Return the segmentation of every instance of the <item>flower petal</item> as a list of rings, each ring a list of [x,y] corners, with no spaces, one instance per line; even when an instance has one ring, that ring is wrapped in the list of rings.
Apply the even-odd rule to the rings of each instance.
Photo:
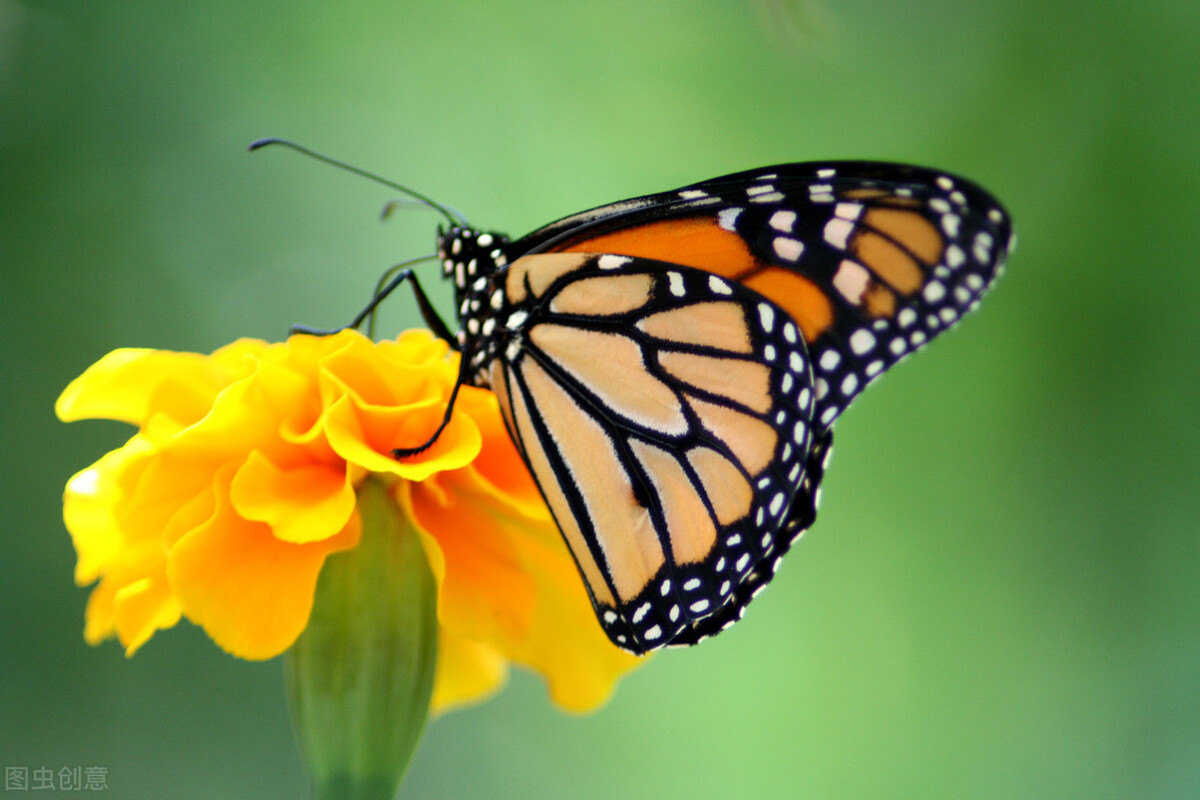
[[[345,526],[355,509],[355,492],[345,470],[318,464],[282,470],[256,450],[251,452],[234,476],[230,491],[230,498],[234,509],[243,518],[268,524],[276,537],[286,542],[299,543],[318,541],[335,535]]]
[[[226,651],[247,659],[270,659],[290,646],[308,621],[318,574],[327,554],[355,546],[359,536],[358,516],[354,514],[346,528],[330,539],[307,544],[295,544],[278,540],[267,525],[238,517],[228,498],[232,467],[222,468],[215,479],[216,509],[212,519],[181,537],[169,554],[167,572],[185,615],[201,626]]]
[[[527,637],[535,610],[535,584],[524,568],[511,532],[476,503],[473,495],[460,492],[434,493],[427,488],[435,481],[431,479],[421,484],[405,484],[412,515],[420,528],[436,541],[445,565],[439,584],[439,618],[444,628],[463,636],[500,645],[506,649]]]
[[[490,391],[464,386],[460,391],[456,411],[470,417],[479,430],[483,444],[471,466],[490,487],[490,493],[507,503],[515,506],[521,514],[540,519],[548,518],[548,510],[537,487],[511,439],[501,417],[496,396]]]
[[[610,642],[598,623],[575,564],[563,542],[557,547],[546,546],[531,536],[522,551],[525,567],[537,582],[537,613],[529,636],[508,654],[513,661],[535,670],[545,678],[552,700],[566,710],[580,712],[593,711],[610,697],[619,678],[646,660],[619,649]]]
[[[77,585],[83,586],[94,582],[120,554],[126,540],[115,518],[115,509],[123,497],[118,487],[119,476],[131,461],[141,458],[147,449],[134,437],[125,447],[109,452],[94,464],[71,477],[64,492],[63,511],[64,522],[72,538],[77,556],[75,579]]]
[[[118,637],[125,647],[127,657],[131,656],[158,630],[172,627],[179,621],[181,614],[180,608],[164,575],[159,575],[153,578],[145,578],[127,585],[116,592],[113,602],[114,621]]]
[[[398,460],[390,453],[395,448],[419,446],[436,431],[444,413],[444,405],[399,409],[357,409],[351,397],[343,396],[330,407],[326,415],[326,435],[333,450],[341,457],[370,471],[392,475],[412,481],[420,481],[439,471],[458,469],[470,463],[481,447],[481,436],[473,421],[462,415],[455,415],[434,444],[420,453]]]
[[[545,677],[553,701],[570,711],[588,711],[603,703],[611,694],[619,677],[642,661],[614,646],[600,628],[575,564],[548,512],[540,521],[520,515],[512,504],[507,504],[471,469],[442,474],[421,484],[408,484],[409,501],[416,523],[435,540],[444,561],[444,577],[440,581],[439,607],[443,633],[497,648],[509,660],[530,667]]]
[[[485,700],[499,690],[506,683],[508,672],[507,661],[501,651],[493,646],[454,634],[442,628],[439,632],[438,665],[431,704],[432,714],[440,714],[449,710]]]
[[[200,418],[208,410],[214,395],[231,380],[229,372],[200,354],[129,348],[110,352],[67,386],[56,402],[56,413],[63,422],[89,418],[108,418],[141,425],[155,412],[187,424]]]
[[[131,614],[121,615],[116,600],[126,588],[141,583],[165,582],[166,557],[162,547],[151,541],[143,541],[125,546],[120,557],[107,566],[106,573],[90,595],[85,616],[85,640],[94,645],[108,638],[120,629],[132,635],[131,641],[144,631],[146,639],[155,629],[144,630],[144,619],[148,616],[164,623],[157,627],[168,627],[174,623],[169,614],[130,609]],[[135,621],[134,615],[142,618]],[[147,605],[154,605],[152,600]]]

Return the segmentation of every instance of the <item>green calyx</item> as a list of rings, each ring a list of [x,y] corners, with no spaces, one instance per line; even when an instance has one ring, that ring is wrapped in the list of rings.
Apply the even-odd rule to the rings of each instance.
[[[389,800],[394,797],[427,720],[437,659],[437,587],[417,531],[382,482],[371,478],[358,491],[358,508],[362,518],[362,538],[357,548],[329,556],[320,574],[310,622],[285,657],[290,707],[301,753],[312,779],[315,800]]]

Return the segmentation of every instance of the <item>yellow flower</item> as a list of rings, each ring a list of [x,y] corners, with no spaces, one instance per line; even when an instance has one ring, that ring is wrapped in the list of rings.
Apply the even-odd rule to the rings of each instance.
[[[437,583],[439,653],[433,700],[435,710],[481,698],[503,684],[509,662],[524,665],[544,675],[553,699],[564,708],[587,711],[607,699],[618,677],[638,662],[609,643],[594,618],[575,566],[506,431],[493,394],[463,386],[451,422],[429,449],[398,461],[390,451],[424,444],[440,423],[457,374],[457,355],[425,331],[409,331],[394,341],[373,343],[354,331],[323,337],[298,335],[281,344],[242,339],[209,355],[128,349],[107,354],[66,388],[55,407],[61,420],[110,417],[139,427],[129,442],[69,479],[63,513],[77,551],[76,582],[83,586],[98,580],[86,608],[85,638],[94,644],[115,634],[130,656],[159,629],[171,627],[183,616],[200,626],[226,651],[247,659],[268,659],[289,649],[308,623],[318,576],[328,555],[357,546],[361,532],[355,491],[369,478],[386,481],[395,510],[414,521]]]

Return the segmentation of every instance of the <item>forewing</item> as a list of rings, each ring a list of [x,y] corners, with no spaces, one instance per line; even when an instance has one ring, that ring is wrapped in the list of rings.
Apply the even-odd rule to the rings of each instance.
[[[812,356],[817,400],[813,424],[824,431],[867,383],[947,329],[975,305],[1002,268],[1013,238],[1010,221],[998,202],[976,184],[946,173],[910,166],[870,162],[831,162],[783,165],[726,176],[673,191],[598,208],[554,223],[517,242],[518,249],[560,252],[602,252],[665,260],[702,269],[746,285],[774,301],[800,328]]]

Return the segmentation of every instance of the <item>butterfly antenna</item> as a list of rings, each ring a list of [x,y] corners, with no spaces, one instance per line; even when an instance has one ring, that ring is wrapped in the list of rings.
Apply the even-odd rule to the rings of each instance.
[[[381,220],[385,221],[389,219],[396,208],[417,207],[422,207],[425,205],[418,201],[410,199],[395,199],[387,202],[384,206],[381,213]],[[465,216],[455,208],[448,206],[443,207],[452,214],[459,224],[467,224]]]
[[[365,178],[403,193],[440,213],[452,226],[465,224],[465,219],[425,195],[357,167],[316,152],[288,140],[276,138],[268,138],[255,141],[248,148],[251,152],[270,145],[281,145],[314,159],[323,162]]]

